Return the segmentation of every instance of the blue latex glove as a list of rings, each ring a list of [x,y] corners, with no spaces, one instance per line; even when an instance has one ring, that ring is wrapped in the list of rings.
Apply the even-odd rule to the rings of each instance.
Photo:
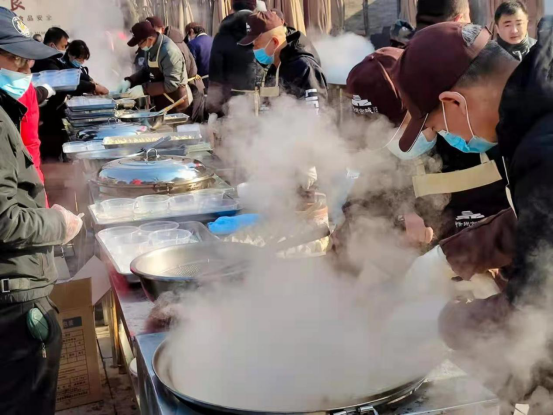
[[[214,222],[208,224],[208,228],[213,234],[220,235],[230,234],[234,233],[243,228],[249,226],[256,224],[260,219],[260,215],[256,214],[244,214],[231,217],[220,217]]]

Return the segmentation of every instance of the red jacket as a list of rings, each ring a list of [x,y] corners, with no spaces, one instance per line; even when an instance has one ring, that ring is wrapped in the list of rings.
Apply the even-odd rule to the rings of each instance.
[[[19,100],[19,102],[27,107],[27,112],[21,122],[21,136],[24,144],[32,158],[42,183],[44,184],[44,177],[40,167],[41,167],[40,141],[38,132],[39,124],[39,108],[35,88],[31,85],[24,95]]]

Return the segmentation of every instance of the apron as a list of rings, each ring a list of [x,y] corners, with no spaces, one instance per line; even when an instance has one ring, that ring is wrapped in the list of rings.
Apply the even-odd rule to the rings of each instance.
[[[279,82],[279,78],[280,64],[276,72],[276,86],[270,87],[265,87],[266,77],[268,72],[266,72],[261,83],[261,87],[254,90],[243,90],[231,89],[231,93],[234,95],[244,95],[253,97],[254,112],[256,116],[259,116],[260,111],[264,111],[268,110],[268,99],[275,98],[280,96]]]
[[[463,170],[446,173],[430,174],[426,174],[424,164],[422,160],[417,160],[417,175],[412,178],[415,195],[417,198],[429,195],[443,194],[460,192],[486,186],[502,180],[495,161],[490,161],[487,155],[484,152],[481,156],[481,165]]]
[[[177,101],[183,97],[187,97],[188,95],[187,85],[180,85],[176,91],[157,96],[150,96],[155,106],[157,112]],[[154,82],[164,82],[164,77],[163,73],[160,69],[159,60],[164,35],[160,35],[162,37],[155,61],[148,60],[148,66]],[[169,112],[170,113],[185,113],[190,105],[189,101],[187,98],[184,102]]]

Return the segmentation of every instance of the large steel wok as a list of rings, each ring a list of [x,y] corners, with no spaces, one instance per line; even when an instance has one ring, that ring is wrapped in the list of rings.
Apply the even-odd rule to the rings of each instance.
[[[342,403],[325,407],[311,408],[298,408],[298,410],[292,412],[268,410],[264,410],[264,408],[237,408],[220,405],[215,402],[208,402],[198,399],[185,390],[180,390],[174,385],[171,374],[171,368],[172,362],[167,350],[166,341],[159,346],[154,355],[152,364],[155,373],[160,382],[171,392],[180,399],[189,403],[203,407],[211,410],[229,413],[254,415],[271,414],[285,414],[289,415],[296,414],[316,414],[320,415],[325,414],[341,415],[358,414],[369,414],[378,415],[378,407],[385,404],[393,402],[402,398],[406,397],[418,389],[424,382],[426,378],[420,378],[408,383],[400,385],[393,385],[388,389],[384,391],[358,399],[354,402]]]

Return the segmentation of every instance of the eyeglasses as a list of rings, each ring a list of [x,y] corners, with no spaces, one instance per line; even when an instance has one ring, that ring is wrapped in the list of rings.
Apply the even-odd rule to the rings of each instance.
[[[4,56],[9,59],[13,60],[18,69],[20,69],[24,68],[28,65],[30,60],[12,54],[6,51],[2,50],[0,50],[0,55]]]

